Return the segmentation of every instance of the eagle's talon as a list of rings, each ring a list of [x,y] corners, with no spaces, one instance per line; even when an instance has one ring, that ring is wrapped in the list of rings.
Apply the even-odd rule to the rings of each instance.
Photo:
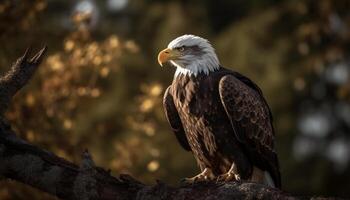
[[[211,170],[212,169],[206,168],[205,168],[202,173],[198,174],[198,175],[191,178],[186,178],[182,179],[182,182],[185,183],[189,184],[193,184],[197,182],[207,182],[215,179],[215,177]]]
[[[223,174],[219,176],[218,175],[217,182],[226,182],[235,181],[239,182],[241,180],[239,175],[231,172],[227,172],[226,174]]]
[[[241,179],[239,175],[237,174],[233,175],[235,176],[235,180],[238,182],[241,182]]]

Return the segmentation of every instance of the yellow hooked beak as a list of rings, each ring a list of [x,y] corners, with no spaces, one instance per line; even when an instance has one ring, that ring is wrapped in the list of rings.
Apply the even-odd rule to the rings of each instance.
[[[176,59],[181,56],[180,52],[176,50],[172,50],[172,49],[167,48],[163,50],[158,54],[158,63],[162,66],[164,66],[162,65],[170,60]]]

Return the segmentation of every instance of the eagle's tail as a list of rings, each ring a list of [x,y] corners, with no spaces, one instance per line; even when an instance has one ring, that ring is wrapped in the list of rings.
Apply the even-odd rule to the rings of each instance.
[[[269,186],[272,187],[276,188],[276,186],[278,183],[276,184],[274,181],[274,180],[271,175],[268,171],[261,170],[260,168],[254,166],[252,175],[250,179],[250,181],[255,182],[261,183]]]
[[[276,187],[274,182],[269,172],[265,171],[264,172],[264,184],[269,186],[272,187]]]

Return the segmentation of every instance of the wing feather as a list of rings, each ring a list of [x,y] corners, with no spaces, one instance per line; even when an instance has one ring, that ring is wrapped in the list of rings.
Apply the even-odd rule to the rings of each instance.
[[[220,79],[219,88],[220,98],[227,115],[231,122],[236,138],[241,142],[244,149],[248,152],[248,156],[258,165],[271,173],[277,186],[280,186],[280,176],[277,155],[274,149],[274,132],[272,124],[272,119],[270,110],[260,90],[253,82],[248,82],[254,86],[253,88],[240,80],[233,75],[226,75]],[[245,78],[245,81],[251,80]]]
[[[163,100],[163,104],[165,112],[166,117],[176,137],[180,144],[185,150],[190,151],[191,151],[191,149],[184,130],[183,127],[181,120],[178,114],[177,110],[173,101],[173,98],[170,92],[171,86],[169,86],[165,92]]]

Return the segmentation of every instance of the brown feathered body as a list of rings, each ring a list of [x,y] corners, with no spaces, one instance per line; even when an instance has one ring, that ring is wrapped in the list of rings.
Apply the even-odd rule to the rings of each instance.
[[[272,118],[270,110],[258,86],[249,79],[236,72],[221,67],[217,70],[206,74],[201,73],[196,76],[180,74],[176,76],[164,95],[164,107],[167,118],[178,140],[184,149],[192,152],[199,166],[202,170],[208,167],[212,170],[215,175],[220,175],[226,173],[234,162],[242,179],[249,180],[253,173],[253,168],[257,167],[262,170],[270,173],[276,187],[280,187],[281,183],[277,156],[274,150],[274,132],[272,124]]]

